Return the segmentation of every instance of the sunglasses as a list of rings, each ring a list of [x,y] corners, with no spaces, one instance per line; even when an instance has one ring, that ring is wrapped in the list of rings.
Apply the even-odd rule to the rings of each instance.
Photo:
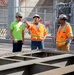
[[[41,17],[35,16],[34,15],[33,19],[35,18],[39,18]]]
[[[22,16],[18,16],[18,18],[22,18]]]

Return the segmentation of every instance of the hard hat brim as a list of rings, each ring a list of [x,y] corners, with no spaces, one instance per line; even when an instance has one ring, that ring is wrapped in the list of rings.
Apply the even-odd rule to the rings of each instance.
[[[40,16],[39,16],[35,16],[32,18],[37,18],[35,17],[40,18]]]
[[[58,20],[69,20],[66,18],[58,18]]]

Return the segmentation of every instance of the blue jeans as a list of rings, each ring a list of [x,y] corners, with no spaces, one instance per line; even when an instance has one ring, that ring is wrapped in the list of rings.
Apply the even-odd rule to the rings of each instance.
[[[22,49],[22,41],[19,41],[15,43],[13,41],[13,52],[20,52]]]
[[[44,49],[44,41],[31,41],[31,50],[33,50],[37,49],[37,46],[40,51],[40,49]]]

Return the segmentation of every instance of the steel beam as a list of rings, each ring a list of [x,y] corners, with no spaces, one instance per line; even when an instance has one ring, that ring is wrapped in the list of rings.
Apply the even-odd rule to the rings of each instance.
[[[74,67],[74,56],[73,52],[72,54],[70,53],[66,54],[68,53],[64,53],[56,51],[52,52],[53,51],[47,51],[47,50],[45,51],[41,50],[43,51],[38,51],[39,50],[35,51],[26,51],[14,53],[11,53],[5,56],[6,55],[2,55],[0,58],[0,74],[3,75],[46,75],[50,74],[48,75],[53,74],[53,75],[56,73],[58,75],[65,74],[69,73],[74,72],[74,69],[73,70],[72,66]],[[69,69],[67,72],[68,67]],[[61,71],[63,72],[58,72]],[[53,73],[54,71],[54,74]]]
[[[71,66],[68,66],[56,69],[48,71],[42,73],[34,74],[35,75],[55,75],[53,74],[57,75],[60,75],[67,74],[72,72],[73,73],[68,75],[74,75],[74,65],[69,65]]]

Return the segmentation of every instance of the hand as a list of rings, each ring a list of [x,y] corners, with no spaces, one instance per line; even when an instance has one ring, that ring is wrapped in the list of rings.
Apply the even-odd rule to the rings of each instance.
[[[26,23],[28,21],[26,20],[23,22]]]
[[[24,44],[24,41],[22,41],[22,44]]]
[[[30,25],[30,23],[26,20],[23,22],[27,25]]]
[[[23,22],[26,23],[26,20]]]
[[[46,37],[46,35],[43,40],[44,41]]]
[[[65,43],[65,44],[60,47],[65,46],[66,46],[70,43]]]
[[[13,41],[15,42],[13,43],[17,43],[17,40],[15,38]]]

